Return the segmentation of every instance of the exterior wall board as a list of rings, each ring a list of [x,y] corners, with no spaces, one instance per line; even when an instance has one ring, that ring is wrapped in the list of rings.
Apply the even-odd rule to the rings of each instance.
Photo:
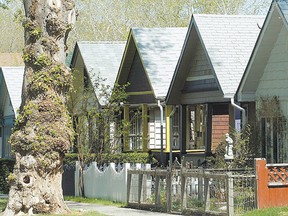
[[[287,29],[283,26],[281,31],[275,44],[270,55],[268,62],[264,70],[263,76],[261,78],[256,93],[256,98],[263,97],[269,97],[278,96],[280,101],[285,97],[287,97],[288,83],[288,76],[287,69],[288,61],[287,63],[288,55],[288,43],[287,41],[288,33]]]
[[[11,98],[7,97],[5,99],[4,111],[3,115],[6,116],[15,115],[13,109],[12,105],[10,101],[10,99]]]
[[[149,135],[150,139],[149,140],[150,145],[149,146],[150,149],[160,149],[161,147],[161,127],[160,116],[160,112],[159,108],[151,108],[149,112],[149,123],[148,121]],[[166,139],[165,141],[166,133],[166,129],[165,120],[163,119],[163,145],[164,149],[166,145]]]
[[[139,56],[138,52],[136,52],[131,69],[127,80],[130,84],[126,89],[127,92],[133,92],[150,91],[151,89],[150,85],[145,72],[141,61]]]

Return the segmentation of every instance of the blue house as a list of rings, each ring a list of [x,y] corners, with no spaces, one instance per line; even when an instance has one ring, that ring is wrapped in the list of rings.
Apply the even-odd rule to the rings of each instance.
[[[24,67],[1,67],[0,70],[0,117],[1,121],[0,128],[0,157],[11,157],[11,147],[9,143],[9,140],[16,116],[17,116],[17,111],[21,104],[21,98],[23,81],[24,71]]]

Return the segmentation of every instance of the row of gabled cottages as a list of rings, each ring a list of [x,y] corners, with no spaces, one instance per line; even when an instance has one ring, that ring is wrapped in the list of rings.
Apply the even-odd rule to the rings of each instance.
[[[200,164],[204,161],[206,156],[212,155],[215,149],[226,133],[232,128],[240,129],[247,122],[251,124],[260,118],[261,126],[259,146],[262,150],[262,156],[267,158],[268,162],[288,162],[287,145],[285,141],[285,130],[277,124],[279,118],[267,113],[263,107],[265,102],[280,104],[282,116],[288,116],[287,102],[288,98],[288,31],[288,2],[274,0],[266,17],[260,16],[193,15],[188,28],[132,28],[129,34],[127,42],[77,42],[69,66],[74,69],[77,82],[74,83],[75,89],[81,92],[81,88],[87,85],[87,79],[91,82],[96,78],[101,77],[106,85],[112,86],[116,83],[123,85],[130,83],[126,90],[128,97],[123,107],[124,113],[121,117],[131,122],[130,134],[122,139],[122,152],[152,150],[156,155],[163,151],[167,160],[169,152],[173,152],[173,157],[179,157],[185,156],[196,164]],[[21,83],[23,68],[14,68],[2,67],[0,79],[1,96],[1,116],[2,120],[1,135],[1,153],[2,157],[10,156],[10,149],[7,142],[11,129],[16,110],[20,103]],[[99,92],[95,91],[98,109],[105,104]],[[140,108],[142,118],[133,118],[133,113]],[[13,95],[16,88],[18,96]],[[11,84],[11,80],[16,83]]]

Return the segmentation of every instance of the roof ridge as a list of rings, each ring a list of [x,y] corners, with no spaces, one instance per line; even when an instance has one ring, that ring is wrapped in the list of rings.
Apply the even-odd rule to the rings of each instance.
[[[200,17],[198,16],[207,17],[231,17],[235,18],[233,17],[238,18],[236,17],[240,18],[242,17],[245,18],[250,17],[254,18],[255,16],[255,18],[260,17],[265,17],[265,15],[235,15],[219,14],[193,14],[193,16],[197,16]]]
[[[156,29],[154,30],[159,29],[185,29],[186,28],[187,30],[188,26],[188,24],[186,27],[134,27],[130,28],[133,30],[138,29]]]
[[[119,44],[126,43],[126,41],[77,41],[77,43],[81,43],[92,44]]]

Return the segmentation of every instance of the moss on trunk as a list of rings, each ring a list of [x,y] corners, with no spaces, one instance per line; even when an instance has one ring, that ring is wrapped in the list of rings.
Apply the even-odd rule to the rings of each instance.
[[[25,74],[23,88],[22,104],[11,139],[11,143],[16,157],[16,162],[13,173],[8,178],[10,186],[9,199],[4,215],[9,215],[47,213],[58,213],[63,214],[70,211],[65,204],[63,199],[61,183],[62,173],[62,166],[64,155],[69,149],[72,142],[73,132],[71,123],[66,106],[65,96],[72,82],[72,77],[69,69],[64,65],[66,54],[66,40],[69,32],[74,24],[76,14],[74,9],[75,5],[74,0],[25,0],[24,5],[26,14],[26,18],[23,24],[25,31],[25,46],[23,54],[23,58],[25,63]]]

